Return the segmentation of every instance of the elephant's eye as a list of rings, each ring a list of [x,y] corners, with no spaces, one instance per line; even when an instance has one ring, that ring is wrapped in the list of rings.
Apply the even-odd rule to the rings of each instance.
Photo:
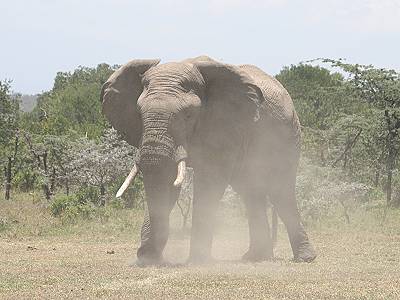
[[[141,75],[141,82],[144,87],[148,86],[149,82],[148,78],[145,76]]]

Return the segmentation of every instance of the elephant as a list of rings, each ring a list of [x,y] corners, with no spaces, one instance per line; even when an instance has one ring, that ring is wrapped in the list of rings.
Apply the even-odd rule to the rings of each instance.
[[[272,203],[287,230],[295,262],[312,262],[316,257],[316,253],[301,222],[295,194],[296,171],[299,159],[301,132],[299,120],[288,92],[275,78],[268,75],[254,65],[234,65],[221,63],[205,55],[176,62],[161,63],[158,59],[132,60],[115,71],[104,84],[101,91],[102,111],[111,124],[128,143],[138,148],[139,158],[116,196],[121,195],[138,172],[142,173],[146,197],[147,211],[141,231],[141,244],[137,251],[137,264],[141,266],[164,264],[163,251],[169,236],[169,215],[179,195],[180,187],[188,166],[194,169],[194,188],[191,236],[188,263],[204,263],[212,260],[211,252],[217,205],[227,186],[231,185],[244,202],[247,212],[249,231],[249,248],[242,258],[246,261],[261,261],[273,258],[273,250],[266,210],[267,198]]]

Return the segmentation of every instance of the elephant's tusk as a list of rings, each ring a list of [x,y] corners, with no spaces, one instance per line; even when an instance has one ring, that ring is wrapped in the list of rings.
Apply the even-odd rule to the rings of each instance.
[[[181,185],[184,179],[186,171],[186,164],[184,160],[181,160],[178,165],[178,170],[176,179],[173,185],[176,187],[182,186]]]
[[[137,167],[136,163],[135,163],[129,174],[122,185],[121,186],[116,194],[116,195],[117,198],[121,197],[130,184],[134,179],[138,171],[138,167]]]

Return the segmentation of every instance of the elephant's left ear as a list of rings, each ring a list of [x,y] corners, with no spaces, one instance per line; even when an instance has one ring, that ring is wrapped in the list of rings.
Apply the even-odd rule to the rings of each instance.
[[[247,134],[248,129],[251,124],[257,121],[259,117],[259,110],[260,104],[264,101],[263,94],[260,89],[249,75],[238,67],[231,65],[224,64],[214,61],[201,61],[193,63],[204,77],[206,87],[204,103],[205,111],[203,118],[202,127],[203,135],[206,135],[208,140],[215,140],[214,143],[219,144],[218,148],[225,149],[230,147],[234,148],[238,148],[238,143],[242,142],[242,137]]]

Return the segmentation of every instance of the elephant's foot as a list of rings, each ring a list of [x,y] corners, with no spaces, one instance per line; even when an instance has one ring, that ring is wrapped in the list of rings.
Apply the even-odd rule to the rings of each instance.
[[[160,266],[160,267],[165,266],[167,266],[169,263],[162,258],[154,259],[156,258],[148,257],[138,257],[135,263],[136,266],[141,267]]]
[[[293,261],[296,262],[304,262],[309,263],[313,261],[314,261],[317,256],[317,255],[313,247],[309,241],[307,241],[300,245],[297,251],[297,255],[294,256]]]
[[[156,266],[163,266],[168,264],[168,262],[164,260],[162,253],[153,250],[145,247],[140,247],[137,254],[137,259],[135,263],[135,265],[139,267]]]
[[[249,262],[258,262],[270,260],[273,258],[273,253],[271,249],[271,251],[263,250],[259,250],[249,249],[242,257],[242,261]]]
[[[151,267],[164,268],[162,267],[169,268],[174,268],[181,267],[185,264],[179,263],[172,263],[164,259],[155,260],[153,259],[138,258],[135,263],[134,266],[141,267],[139,268]]]
[[[187,258],[186,264],[193,265],[200,265],[211,264],[215,262],[215,259],[210,256],[202,255],[195,255],[191,254],[188,259]]]

